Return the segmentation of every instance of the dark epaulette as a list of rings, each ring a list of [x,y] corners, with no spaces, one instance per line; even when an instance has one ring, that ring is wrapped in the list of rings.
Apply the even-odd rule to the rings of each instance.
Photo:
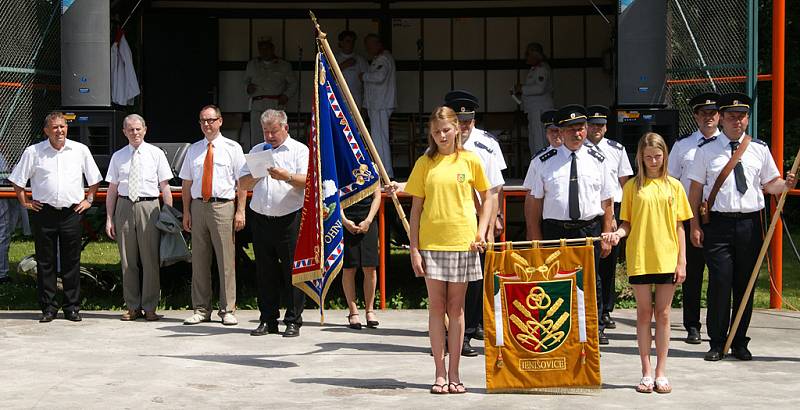
[[[691,133],[683,135],[679,137],[678,137],[676,141],[679,141],[687,138],[693,134]]]
[[[496,141],[499,141],[497,136],[487,131],[483,130],[484,135],[487,137],[492,139]]]
[[[558,150],[554,148],[549,151],[539,156],[540,161],[543,162],[544,162],[556,155],[557,151]]]
[[[585,139],[583,145],[589,148],[597,148],[597,146],[587,139],[586,141]]]
[[[715,141],[717,138],[717,136],[713,136],[713,137],[705,139],[698,144],[698,147],[701,147],[705,145],[710,142]]]
[[[483,149],[490,153],[491,155],[493,152],[493,150],[480,142],[481,141],[475,141],[474,145],[478,148]]]
[[[600,151],[593,148],[590,148],[588,151],[589,155],[593,156],[594,157],[601,162],[605,161],[605,157]]]
[[[621,150],[624,148],[623,145],[616,141],[611,139],[607,139],[607,141],[610,146],[619,150]]]
[[[548,150],[549,147],[548,146],[541,148],[541,149],[532,155],[532,160],[534,159],[541,154]]]
[[[751,141],[755,143],[757,143],[766,147],[767,146],[768,146],[766,142],[762,140],[758,139],[752,139]]]

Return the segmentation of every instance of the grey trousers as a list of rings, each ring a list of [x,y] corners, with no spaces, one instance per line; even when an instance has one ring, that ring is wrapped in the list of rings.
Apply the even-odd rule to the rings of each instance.
[[[147,311],[155,311],[160,297],[160,260],[159,251],[160,233],[155,225],[160,213],[158,200],[146,201],[135,203],[125,198],[118,198],[114,214],[114,222],[120,255],[123,278],[123,295],[128,309],[141,309]],[[142,273],[141,282],[139,273],[141,268]]]
[[[235,248],[233,236],[233,219],[235,210],[234,201],[222,202],[204,202],[199,199],[194,199],[191,204],[192,281],[192,301],[195,313],[209,315],[212,311],[212,290],[211,273],[212,251],[216,256],[220,285],[219,298],[220,314],[227,312],[231,313],[235,312],[236,292],[235,267]]]

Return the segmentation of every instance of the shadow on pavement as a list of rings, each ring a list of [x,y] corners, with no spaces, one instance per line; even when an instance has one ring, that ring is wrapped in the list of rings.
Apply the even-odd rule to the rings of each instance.
[[[163,355],[150,356],[151,357],[159,357],[192,360],[227,364],[263,368],[290,368],[299,366],[294,362],[265,359],[263,355],[189,355],[183,356]]]
[[[237,333],[245,333],[249,334],[250,329],[239,327],[227,326],[217,323],[218,324],[204,325],[188,325],[166,326],[156,328],[159,330],[172,333],[161,336],[162,337],[185,337],[208,336]]]
[[[427,390],[431,387],[426,384],[422,384],[410,383],[389,378],[377,379],[338,378],[294,378],[289,381],[300,384],[317,384],[372,390],[387,390],[410,389],[422,389]]]
[[[316,354],[332,352],[344,349],[386,353],[419,353],[428,354],[431,350],[426,347],[412,346],[384,343],[351,343],[331,342],[329,343],[319,343],[315,345],[320,349],[307,353],[310,354]]]
[[[379,327],[375,329],[371,329],[364,327],[360,330],[351,329],[343,324],[337,327],[326,327],[321,330],[327,332],[343,333],[364,334],[384,336],[393,336],[428,337],[428,331],[420,331],[408,329],[388,328]]]

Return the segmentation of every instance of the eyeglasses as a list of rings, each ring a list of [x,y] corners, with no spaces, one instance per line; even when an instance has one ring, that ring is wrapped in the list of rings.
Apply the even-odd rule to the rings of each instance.
[[[200,119],[199,122],[201,125],[205,124],[209,125],[214,123],[221,118],[219,118],[219,117],[217,118],[212,118],[204,119]]]

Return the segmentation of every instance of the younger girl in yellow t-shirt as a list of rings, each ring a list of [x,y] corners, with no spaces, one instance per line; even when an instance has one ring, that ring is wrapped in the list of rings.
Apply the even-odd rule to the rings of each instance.
[[[429,334],[435,366],[435,380],[430,391],[434,394],[457,394],[466,392],[459,373],[459,363],[464,333],[464,311],[465,295],[468,282],[480,279],[482,275],[478,250],[482,245],[492,208],[486,193],[489,188],[489,183],[477,154],[462,149],[457,114],[449,107],[438,107],[431,115],[429,124],[428,147],[424,155],[416,161],[404,190],[413,197],[410,226],[410,249],[411,263],[416,276],[425,278],[429,301]],[[449,367],[445,369],[444,357],[445,335],[444,314],[450,318],[446,341],[449,353]],[[483,203],[476,222],[473,194],[477,190]]]
[[[627,236],[626,253],[627,271],[637,304],[637,339],[642,368],[642,377],[635,390],[642,393],[670,393],[672,388],[666,375],[666,361],[669,347],[670,329],[670,310],[676,284],[682,283],[685,278],[685,240],[683,222],[693,216],[681,182],[667,175],[668,150],[663,138],[655,133],[647,133],[639,141],[636,158],[638,172],[635,178],[628,181],[623,188],[623,195],[620,218],[623,222],[617,231],[603,234],[604,240],[616,245],[620,238]],[[657,357],[654,381],[651,375],[650,351],[652,342],[651,322],[654,315],[656,323],[655,338]],[[653,286],[655,286],[655,311],[653,307]]]

